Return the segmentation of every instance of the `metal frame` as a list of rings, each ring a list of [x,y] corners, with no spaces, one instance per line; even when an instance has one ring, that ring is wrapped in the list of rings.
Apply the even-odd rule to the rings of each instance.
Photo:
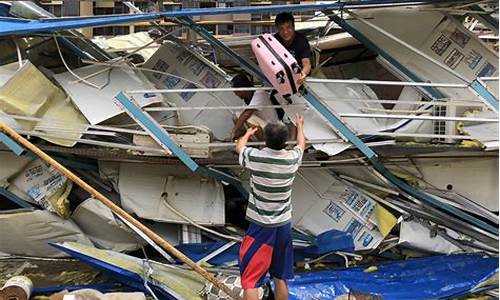
[[[476,79],[471,82],[463,76],[455,71],[452,70],[442,63],[431,57],[407,43],[403,41],[381,28],[367,21],[350,11],[348,11],[348,14],[363,24],[375,30],[379,33],[403,46],[432,63],[469,85],[473,90],[477,92],[482,100],[490,107],[498,113],[498,99],[485,89],[481,82]],[[351,31],[348,31],[345,27],[344,29],[352,34],[355,38],[359,40],[369,48],[370,48],[387,59],[389,56],[391,64],[397,63],[396,68],[406,74],[410,71],[405,68],[394,59],[384,52],[373,43],[366,38],[363,34],[346,24],[345,21],[335,16],[330,16],[339,26],[344,27],[338,22],[342,22],[345,26],[349,26]],[[447,86],[450,87],[468,87],[457,84],[456,86]],[[352,31],[357,31],[355,36]],[[363,41],[357,38],[363,38]],[[413,80],[418,82],[419,80]]]
[[[372,51],[379,54],[379,56],[383,57],[386,61],[397,69],[405,76],[409,79],[416,82],[423,82],[423,80],[416,75],[382,49],[377,46],[357,30],[346,22],[345,20],[338,16],[328,12],[324,12],[328,17],[343,29],[350,34],[368,48]],[[438,99],[447,98],[440,91],[434,88],[430,87],[423,87],[421,88],[431,99]]]
[[[480,79],[475,79],[474,81],[470,83],[469,87],[475,92],[479,94],[480,97],[484,100],[483,102],[489,107],[498,113],[499,111],[499,101],[484,85]]]
[[[392,174],[378,159],[378,155],[357,136],[342,121],[331,109],[306,88],[303,96],[328,122],[339,134],[353,144],[359,150],[363,153],[374,167],[383,177],[402,191],[432,207],[436,207],[454,216],[462,219],[488,232],[498,235],[498,228],[492,226],[456,208],[441,202],[435,198],[424,193],[407,184]],[[219,41],[214,38],[209,32],[200,26],[191,26],[190,28],[200,34],[206,39],[208,43],[221,49],[231,58],[240,63],[243,68],[249,72],[260,78],[265,77],[262,73],[249,65],[243,58]],[[354,29],[349,26],[349,31],[343,26],[348,26],[343,20],[335,16],[330,16],[335,22],[352,34],[356,38],[360,37],[362,42],[366,41],[375,47],[375,52],[382,51],[358,32],[354,34],[350,31]],[[421,82],[417,77],[385,53],[385,57],[393,61],[404,70],[406,74],[410,74],[413,80]],[[433,95],[437,98],[444,98],[439,91],[434,90]],[[184,18],[189,20],[186,24],[194,24],[194,22],[185,16]]]
[[[0,195],[1,195],[6,198],[10,201],[23,208],[33,208],[34,206],[30,203],[22,199],[16,195],[9,191],[3,188],[0,188]]]
[[[17,35],[27,34],[35,32],[47,32],[68,29],[73,29],[129,23],[144,21],[157,20],[164,18],[188,18],[192,16],[230,14],[242,14],[265,11],[277,13],[282,12],[321,10],[330,9],[367,8],[390,7],[414,5],[423,5],[433,3],[439,3],[458,2],[455,0],[401,0],[397,1],[391,0],[368,0],[360,2],[356,1],[346,2],[304,4],[300,4],[265,6],[254,6],[227,8],[205,9],[193,9],[167,12],[126,15],[100,16],[72,17],[67,17],[63,19],[50,18],[41,20],[29,21],[16,19],[0,20],[0,36]]]
[[[0,142],[1,142],[7,146],[12,152],[18,156],[25,154],[26,150],[12,139],[8,136],[2,132],[0,132]]]
[[[141,109],[139,105],[122,92],[120,92],[115,98],[118,105],[122,107],[125,112],[134,120],[164,149],[173,153],[192,171],[202,176],[207,176],[226,183],[234,185],[244,196],[248,197],[248,191],[242,186],[240,181],[234,177],[220,171],[202,166],[197,163],[181,148],[172,140],[165,129],[159,124],[148,114]]]

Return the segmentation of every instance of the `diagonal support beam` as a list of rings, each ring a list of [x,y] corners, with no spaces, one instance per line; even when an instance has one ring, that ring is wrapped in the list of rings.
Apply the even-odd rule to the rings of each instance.
[[[403,191],[421,201],[434,207],[439,208],[453,215],[487,231],[498,235],[498,228],[484,222],[452,206],[446,204],[427,194],[422,192],[406,183],[395,176],[382,164],[378,158],[377,154],[358,137],[332,112],[329,107],[324,104],[313,95],[309,90],[303,97],[333,126],[337,129],[339,133],[343,136],[350,142],[357,147],[358,150],[363,153],[378,172],[382,175],[390,182]]]
[[[252,62],[241,57],[235,52],[213,36],[210,32],[201,25],[197,24],[189,17],[184,16],[176,18],[180,23],[188,27],[197,33],[205,39],[209,43],[213,46],[222,51],[228,56],[238,62],[241,67],[246,71],[257,77],[264,83],[270,83],[261,71],[259,67]]]
[[[6,145],[12,152],[18,156],[23,155],[26,151],[25,149],[13,140],[8,136],[2,132],[0,132],[0,142]]]
[[[222,182],[234,185],[240,192],[243,196],[248,197],[248,191],[243,187],[238,179],[221,171],[201,166],[196,162],[180,147],[173,141],[165,129],[160,126],[150,115],[143,111],[138,104],[122,92],[120,92],[115,98],[118,105],[123,108],[126,113],[134,120],[164,149],[174,154],[193,172],[205,177],[210,177]]]
[[[499,111],[499,101],[486,87],[479,79],[476,79],[469,85],[470,89],[474,90],[480,96],[484,103],[488,105],[488,107],[489,107],[498,113]]]
[[[380,161],[377,154],[358,137],[330,108],[314,95],[314,93],[306,88],[305,92],[303,96],[328,122],[334,129],[338,133],[345,139],[352,143],[361,152],[365,155],[376,170],[390,182],[409,195],[431,206],[436,207],[456,217],[466,221],[484,230],[498,235],[498,228],[484,222],[456,208],[446,204],[429,195],[424,193],[402,181],[391,173]],[[194,24],[189,18],[183,19],[184,24],[190,24],[192,29],[199,33],[213,46],[215,46],[223,51],[231,58],[240,64],[244,69],[260,78],[264,78],[263,74],[257,67],[257,69],[224,44],[217,40],[209,32],[199,25],[191,26]],[[358,32],[353,34],[352,30],[356,31],[341,19],[341,18],[334,16],[329,17],[356,38],[362,37],[361,43],[369,42],[374,48],[372,50],[377,53],[380,53],[381,49],[377,47]],[[390,61],[398,64],[397,68],[401,67],[405,74],[415,81],[423,82],[403,66],[383,52]],[[441,98],[442,94],[437,89],[427,89],[427,92],[436,98]],[[349,31],[343,26],[348,26]]]
[[[1,195],[6,198],[10,201],[23,208],[33,208],[34,206],[30,203],[20,198],[16,195],[9,191],[3,188],[0,188],[0,195]]]
[[[376,53],[382,57],[412,81],[417,82],[424,82],[424,81],[395,59],[385,51],[379,47],[360,32],[350,25],[343,19],[335,14],[331,11],[325,11],[324,13],[333,21],[343,29],[350,34],[360,42],[366,47],[375,53]],[[440,91],[434,88],[430,87],[422,87],[421,89],[428,95],[432,98],[436,99],[440,99],[445,97]]]
[[[123,218],[140,230],[157,244],[167,251],[192,268],[196,272],[223,291],[229,296],[238,300],[242,300],[239,296],[223,283],[216,279],[214,275],[197,265],[190,259],[158,235],[130,215],[112,201],[77,176],[44,152],[21,136],[11,128],[0,121],[0,130],[7,134],[13,139],[35,154],[41,159],[52,166],[70,180],[92,195],[92,197],[104,204],[116,214]]]

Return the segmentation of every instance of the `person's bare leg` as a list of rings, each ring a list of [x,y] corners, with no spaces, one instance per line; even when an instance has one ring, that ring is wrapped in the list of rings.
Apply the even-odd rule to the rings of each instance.
[[[244,300],[257,300],[259,299],[259,295],[257,287],[252,289],[245,289],[244,292]]]
[[[281,279],[274,278],[273,280],[275,285],[275,290],[274,292],[275,300],[288,300],[288,289],[286,281]]]

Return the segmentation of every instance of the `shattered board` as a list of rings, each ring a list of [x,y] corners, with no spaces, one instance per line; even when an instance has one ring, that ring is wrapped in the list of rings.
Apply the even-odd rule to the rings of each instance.
[[[3,86],[0,87],[0,109],[3,113],[8,114],[42,118],[40,121],[33,121],[17,120],[17,122],[8,122],[12,125],[16,125],[15,129],[32,130],[54,134],[54,129],[56,129],[58,138],[52,137],[42,137],[48,141],[60,145],[68,147],[74,146],[76,142],[70,139],[80,138],[82,134],[87,128],[88,124],[84,117],[74,106],[61,89],[56,86],[41,72],[32,63],[27,61],[22,68],[16,71]],[[76,130],[76,134],[71,132]]]
[[[295,180],[292,193],[293,213],[293,224],[298,228],[316,235],[332,229],[350,233],[353,238],[356,250],[375,249],[380,243],[384,237],[381,231],[385,233],[396,224],[396,218],[373,200],[351,189],[339,182],[325,170],[300,170]]]
[[[170,41],[165,41],[159,50],[146,62],[144,66],[157,71],[169,73],[178,77],[159,73],[145,72],[146,76],[159,88],[164,89],[184,89],[201,87],[212,88],[229,88],[230,84],[223,72],[214,65],[207,61],[195,55],[185,48]],[[219,110],[210,110],[204,111],[200,110],[178,111],[180,125],[203,125],[211,129],[215,137],[220,140],[230,137],[233,121],[233,112],[226,109]],[[165,99],[179,107],[200,106],[240,106],[244,104],[233,92],[204,93],[184,92],[183,93],[165,94]],[[198,86],[188,81],[196,82]],[[183,80],[182,78],[188,79],[189,81]]]
[[[142,218],[164,222],[187,223],[184,219],[180,217],[170,209],[169,205],[194,221],[201,224],[216,225],[225,224],[224,195],[222,185],[214,180],[201,177],[192,173],[186,168],[182,166],[173,166],[149,165],[129,163],[120,163],[119,189],[122,205],[127,211],[132,212]]]
[[[93,125],[100,123],[122,113],[122,109],[114,102],[114,98],[119,92],[129,90],[149,90],[154,87],[147,81],[144,76],[137,74],[127,66],[124,68],[110,68],[108,71],[106,66],[94,66],[92,65],[73,70],[79,77],[85,77],[91,74],[100,73],[92,77],[87,80],[98,86],[104,86],[100,89],[81,82],[75,82],[76,78],[68,72],[55,75],[55,78],[67,93],[89,122]],[[144,94],[136,94],[133,98],[141,107],[162,101],[161,95],[153,93],[146,93]]]
[[[431,233],[431,230],[418,222],[412,221],[402,221],[400,225],[400,237],[399,244],[404,246],[434,253],[446,254],[461,253],[462,250],[440,235]]]
[[[126,251],[132,251],[140,248],[142,240],[137,238],[136,234],[113,214],[112,210],[99,201],[92,198],[89,198],[76,207],[72,215],[72,219],[96,246],[102,249],[117,251],[121,252]]]

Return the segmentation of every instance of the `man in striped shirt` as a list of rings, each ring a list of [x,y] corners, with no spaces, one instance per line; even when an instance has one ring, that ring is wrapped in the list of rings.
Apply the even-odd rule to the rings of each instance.
[[[297,144],[292,150],[285,150],[288,133],[287,126],[281,122],[270,123],[265,126],[264,132],[266,147],[261,150],[245,146],[249,139],[257,130],[257,128],[251,128],[247,130],[244,136],[239,139],[235,149],[239,156],[239,163],[251,172],[250,182],[251,192],[247,209],[246,217],[251,223],[242,242],[239,252],[241,280],[244,291],[244,299],[258,299],[258,290],[268,270],[275,283],[275,299],[279,300],[288,299],[288,291],[286,280],[293,278],[293,253],[291,233],[291,218],[292,208],[291,201],[292,185],[297,171],[301,162],[305,144],[303,128],[304,120],[302,115],[296,115],[297,134],[296,138]]]

